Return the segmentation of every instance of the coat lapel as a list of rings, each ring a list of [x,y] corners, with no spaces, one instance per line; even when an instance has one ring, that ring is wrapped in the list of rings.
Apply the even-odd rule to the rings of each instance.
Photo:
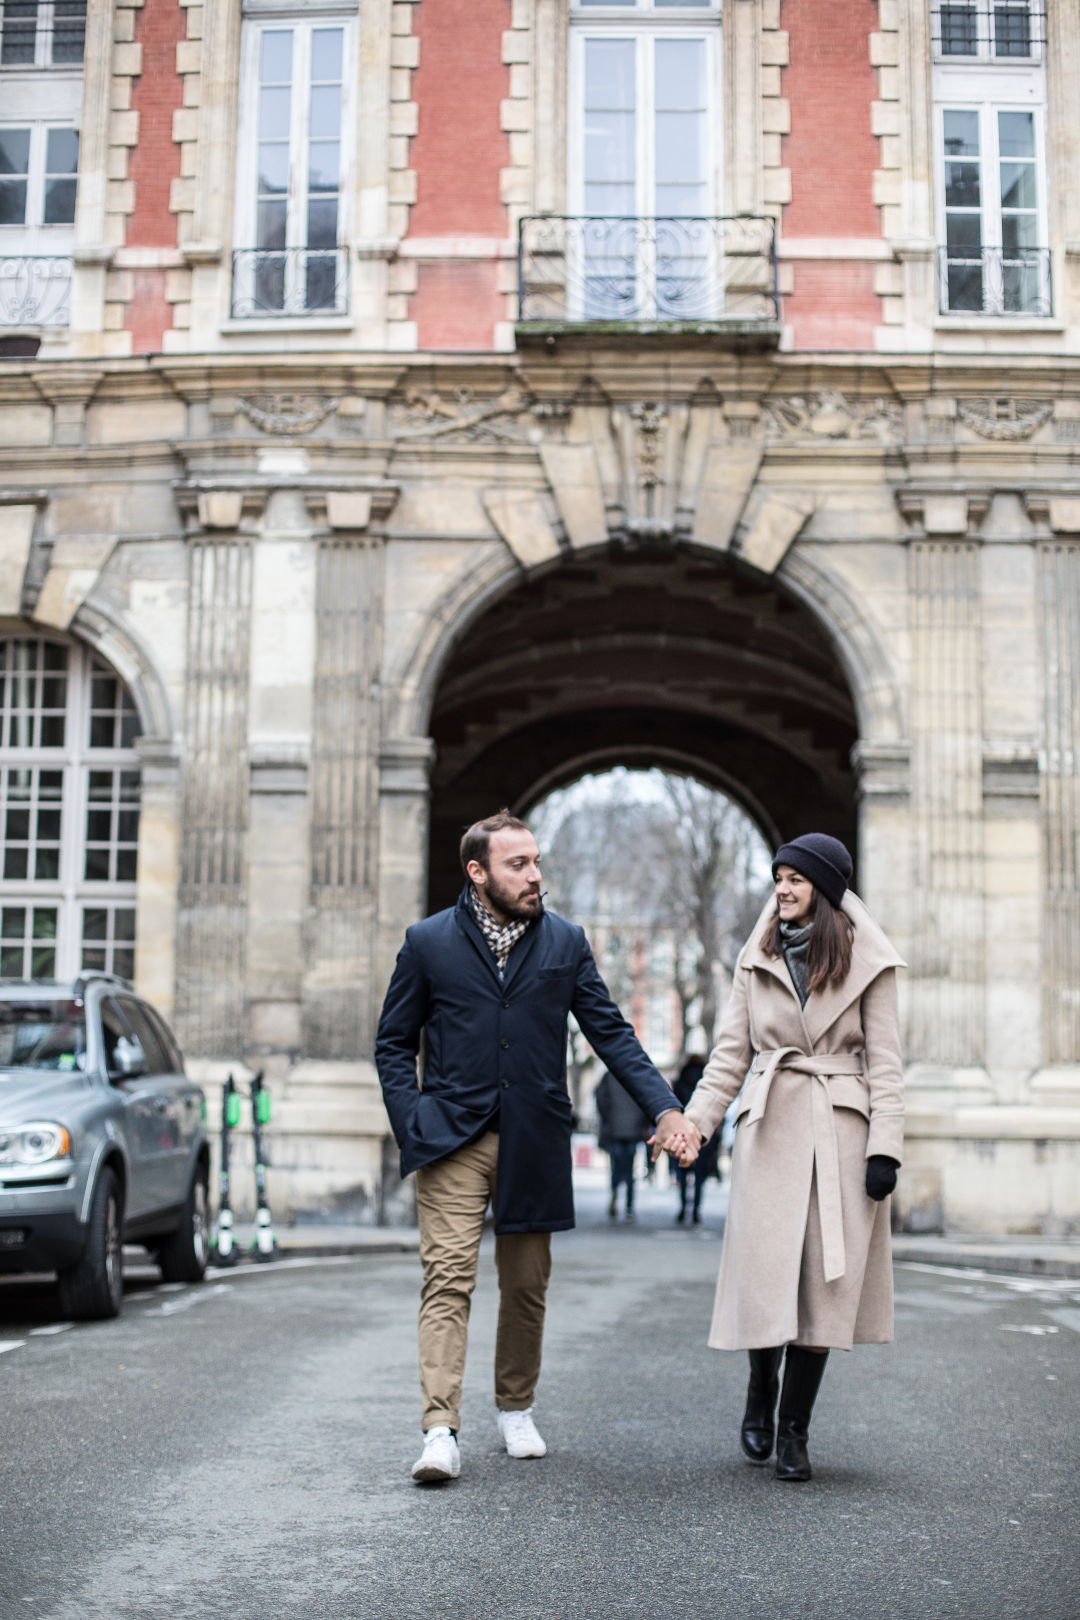
[[[476,950],[498,988],[502,989],[502,982],[499,978],[494,956],[487,943],[466,902],[462,898],[455,909],[455,919],[459,928]]]
[[[840,986],[828,985],[810,995],[805,1011],[805,1020],[812,1042],[816,1044],[849,1006],[858,1000],[869,986],[886,968],[906,966],[865,905],[848,889],[841,908],[855,925],[851,970]]]
[[[508,988],[521,969],[522,965],[531,953],[544,921],[543,911],[540,917],[513,946],[509,955],[501,984],[504,990]]]

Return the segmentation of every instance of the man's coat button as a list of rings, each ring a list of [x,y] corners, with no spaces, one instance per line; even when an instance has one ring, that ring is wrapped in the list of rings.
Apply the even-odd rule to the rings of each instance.
[[[510,1004],[508,999],[504,999],[501,1003],[502,1009],[507,1009]]]
[[[501,1043],[501,1047],[505,1050],[509,1048],[510,1043],[509,1043],[508,1039],[503,1039]]]
[[[510,1081],[508,1079],[504,1079],[500,1082],[503,1089],[508,1089],[510,1085]]]

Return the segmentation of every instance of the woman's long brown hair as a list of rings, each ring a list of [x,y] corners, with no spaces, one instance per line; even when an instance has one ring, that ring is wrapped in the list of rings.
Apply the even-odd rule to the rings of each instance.
[[[847,915],[833,905],[824,894],[815,889],[812,918],[813,925],[807,958],[807,990],[809,994],[828,984],[839,985],[846,979],[851,967],[854,927]],[[762,948],[767,955],[779,958],[782,954],[781,919],[778,909],[762,940]]]

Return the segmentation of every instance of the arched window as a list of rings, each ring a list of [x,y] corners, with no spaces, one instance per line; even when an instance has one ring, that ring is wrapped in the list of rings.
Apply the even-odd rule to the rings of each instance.
[[[40,636],[0,637],[0,826],[3,836],[0,875],[0,979],[69,979],[81,970],[102,969],[129,979],[134,975],[136,869],[140,796],[139,762],[133,746],[141,730],[135,705],[116,672],[83,646]]]

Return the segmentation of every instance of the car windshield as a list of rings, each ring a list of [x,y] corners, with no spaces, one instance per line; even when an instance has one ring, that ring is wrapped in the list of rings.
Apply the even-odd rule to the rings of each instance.
[[[37,1000],[21,1002],[0,1000],[0,1069],[32,1069],[54,1071],[84,1070],[86,1066],[86,1027],[84,1006],[72,1000],[55,1001]]]

